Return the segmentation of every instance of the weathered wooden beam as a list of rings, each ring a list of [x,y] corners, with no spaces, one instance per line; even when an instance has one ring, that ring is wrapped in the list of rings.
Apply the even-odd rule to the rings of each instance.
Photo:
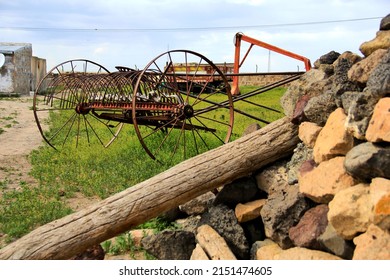
[[[126,231],[198,196],[241,177],[248,175],[264,166],[290,154],[296,146],[299,141],[297,134],[297,128],[287,117],[272,123],[261,129],[232,142],[185,161],[173,167],[166,171],[97,203],[70,215],[49,223],[38,228],[0,250],[0,259],[68,259],[90,247]]]

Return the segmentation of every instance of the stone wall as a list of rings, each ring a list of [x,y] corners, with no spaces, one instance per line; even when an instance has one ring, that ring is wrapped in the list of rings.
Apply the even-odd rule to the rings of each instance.
[[[296,74],[293,72],[291,73],[282,74],[272,73],[266,73],[257,75],[249,76],[243,76],[239,77],[239,84],[242,86],[258,86],[260,87],[268,85],[288,78]],[[289,84],[285,85],[288,86]]]

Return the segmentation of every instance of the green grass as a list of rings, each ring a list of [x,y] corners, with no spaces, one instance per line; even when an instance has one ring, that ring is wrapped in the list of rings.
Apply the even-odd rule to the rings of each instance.
[[[115,255],[123,254],[127,252],[131,252],[132,254],[139,250],[140,249],[135,246],[130,232],[129,232],[122,234],[115,238],[114,242],[110,240],[105,241],[101,244],[103,249],[105,252],[110,254]]]
[[[31,160],[33,167],[31,173],[38,180],[41,185],[47,185],[59,190],[61,189],[68,197],[72,197],[75,192],[82,192],[86,197],[97,196],[103,199],[128,187],[136,184],[161,172],[170,166],[161,164],[148,158],[143,149],[139,144],[130,125],[121,132],[121,136],[109,147],[105,148],[98,144],[83,147],[79,149],[74,146],[68,147],[63,151],[59,151],[46,147],[40,149],[35,151],[31,154]]]
[[[107,253],[113,255],[125,254],[129,254],[133,259],[136,258],[135,253],[142,253],[145,259],[154,259],[154,257],[149,254],[141,247],[135,245],[131,232],[126,232],[121,234],[113,239],[105,241],[101,243],[103,250]],[[156,233],[166,229],[177,229],[176,225],[166,221],[162,218],[158,217],[138,226],[137,229],[152,229]],[[143,236],[147,236],[146,232],[144,232]]]
[[[287,88],[277,88],[270,91],[265,92],[251,97],[246,100],[271,108],[278,111],[283,112],[283,110],[280,104],[280,99],[285,92]],[[234,103],[234,108],[269,122],[272,122],[284,116],[284,113],[279,113],[269,110],[263,109],[260,107],[249,104],[243,101],[239,101]],[[239,113],[234,113],[234,126],[233,130],[235,137],[241,136],[243,131],[252,123],[257,123],[263,127],[266,123],[255,120],[256,119],[249,118]],[[252,86],[241,87],[241,94],[243,95],[254,90],[258,89],[258,87]]]
[[[22,183],[23,191],[15,191],[5,192],[1,200],[0,213],[0,217],[1,231],[8,235],[7,241],[9,242],[16,238],[20,237],[24,234],[27,233],[35,228],[71,213],[71,210],[64,205],[61,200],[57,199],[56,195],[52,196],[53,190],[46,188],[48,187],[38,188],[34,188]]]
[[[15,117],[19,114],[15,111],[8,116],[2,117],[0,119],[0,125],[4,127],[5,128],[10,128],[19,123],[15,120]],[[0,134],[4,133],[7,130],[4,130],[1,126],[0,128]]]
[[[7,190],[6,182],[0,182],[0,187],[3,191],[3,195],[0,199],[0,232],[7,234],[7,243],[26,234],[35,228],[73,212],[66,203],[66,199],[74,197],[76,193],[81,193],[87,197],[99,197],[103,199],[156,175],[180,162],[179,158],[163,163],[150,159],[140,144],[132,125],[125,125],[118,138],[108,148],[104,148],[98,143],[82,146],[77,148],[72,144],[59,152],[46,145],[32,152],[30,158],[32,165],[31,175],[37,179],[39,186],[34,188],[22,182],[21,190]],[[280,110],[279,100],[286,89],[280,88],[252,97],[250,100]],[[281,118],[282,114],[260,109],[244,102],[238,102],[234,104],[237,108],[271,121]],[[234,131],[233,139],[239,137],[247,126],[257,121],[246,118],[239,114],[235,114]],[[154,219],[139,228],[164,228],[170,225],[160,219]],[[52,126],[61,125],[61,119],[53,116],[50,122]],[[223,114],[216,110],[216,118],[224,118]],[[249,87],[243,87],[242,93],[253,89]],[[169,156],[172,151],[168,149],[163,151]]]

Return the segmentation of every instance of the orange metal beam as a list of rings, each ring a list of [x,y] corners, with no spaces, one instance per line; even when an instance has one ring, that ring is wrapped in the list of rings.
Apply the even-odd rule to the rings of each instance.
[[[272,45],[250,37],[245,35],[241,33],[236,33],[234,42],[235,46],[235,56],[233,72],[235,74],[239,74],[239,69],[242,65],[250,51],[254,45],[265,48],[267,49],[281,54],[301,61],[304,63],[306,71],[309,71],[311,68],[311,64],[309,59],[300,55],[291,52]],[[232,94],[235,95],[239,94],[239,76],[233,76]],[[245,41],[251,44],[241,62],[240,60],[241,46],[241,41]]]

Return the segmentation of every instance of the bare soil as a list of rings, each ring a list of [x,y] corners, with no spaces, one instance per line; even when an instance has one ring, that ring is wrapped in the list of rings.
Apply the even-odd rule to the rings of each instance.
[[[0,190],[0,198],[3,191],[14,189],[20,189],[22,182],[32,185],[36,185],[36,180],[29,175],[31,169],[31,165],[28,159],[28,155],[35,149],[43,144],[43,140],[36,125],[32,109],[33,101],[32,97],[26,96],[22,97],[2,98],[0,100],[0,182],[2,187]]]
[[[0,201],[4,192],[15,190],[22,190],[23,185],[38,186],[37,180],[29,175],[31,167],[29,156],[32,151],[40,146],[45,144],[43,139],[36,124],[33,112],[33,97],[29,96],[23,96],[21,97],[1,97],[0,100]],[[88,198],[78,193],[74,197],[67,200],[66,202],[69,207],[76,211],[81,209],[97,201],[97,198]],[[0,245],[1,245],[3,237],[0,231]]]

